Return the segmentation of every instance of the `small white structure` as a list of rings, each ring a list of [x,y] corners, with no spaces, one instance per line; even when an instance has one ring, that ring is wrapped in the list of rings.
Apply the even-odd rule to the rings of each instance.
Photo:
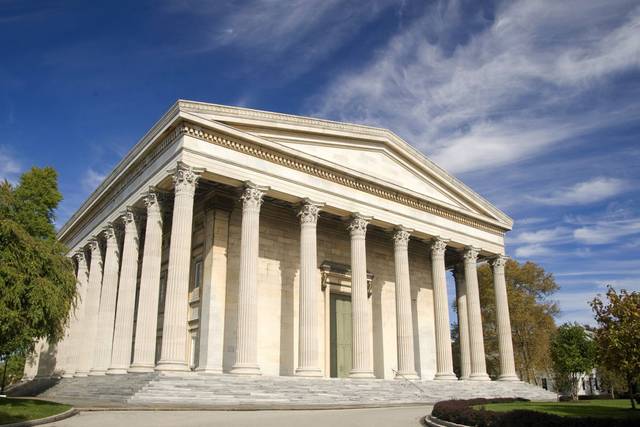
[[[372,378],[393,378],[396,374],[410,378],[454,380],[445,271],[455,270],[461,343],[462,379],[487,380],[476,265],[479,260],[490,260],[494,271],[502,380],[516,380],[504,270],[504,234],[512,228],[511,219],[388,130],[268,112],[179,100],[142,138],[57,234],[76,261],[80,304],[72,315],[67,336],[55,349],[41,352],[54,360],[53,371],[64,376],[123,374],[130,372],[195,370],[216,373]],[[33,368],[38,359],[27,367],[27,376],[44,371]]]

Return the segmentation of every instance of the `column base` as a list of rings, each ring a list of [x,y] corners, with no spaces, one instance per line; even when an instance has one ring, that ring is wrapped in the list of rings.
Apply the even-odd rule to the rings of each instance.
[[[463,376],[465,377],[460,377],[459,380],[462,381],[468,381],[470,379],[469,376]]]
[[[87,377],[88,375],[88,373],[86,372],[76,372],[74,375],[74,377]]]
[[[182,372],[180,371],[187,372],[191,370],[189,368],[186,362],[171,362],[167,361],[167,362],[160,361],[156,367],[155,366],[155,371]]]
[[[521,380],[515,375],[501,375],[498,377],[498,381],[507,381],[516,382]]]
[[[451,381],[457,381],[458,379],[454,373],[438,373],[434,376],[434,380]]]
[[[223,374],[223,370],[220,368],[210,368],[205,367],[201,368],[197,368],[195,371],[202,374],[213,375],[218,375]]]
[[[121,368],[109,368],[106,373],[108,375],[124,375],[128,373],[127,369]]]
[[[155,370],[155,366],[153,365],[132,365],[128,370],[129,373],[147,373],[154,372]]]
[[[469,378],[469,380],[474,381],[489,381],[491,380],[487,373],[482,373],[480,374],[471,374]]]
[[[92,370],[87,374],[90,376],[102,376],[106,375],[106,370]]]
[[[60,376],[63,378],[72,378],[74,377],[74,373],[68,372],[70,373],[66,372]]]
[[[241,375],[261,375],[260,367],[256,364],[237,364],[232,367],[230,374]]]
[[[297,368],[295,372],[295,376],[308,377],[321,377],[322,373],[320,369],[318,368],[303,368],[299,367],[301,368]]]
[[[396,372],[395,377],[395,379],[407,379],[412,380],[419,379],[419,378],[416,372]]]
[[[372,371],[368,370],[351,370],[350,375],[349,373],[349,378],[360,379],[375,379],[375,377]]]

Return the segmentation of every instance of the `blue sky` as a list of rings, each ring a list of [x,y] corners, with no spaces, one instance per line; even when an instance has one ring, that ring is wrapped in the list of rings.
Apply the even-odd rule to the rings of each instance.
[[[0,176],[13,181],[31,165],[52,165],[58,170],[64,199],[57,214],[58,225],[65,221],[117,162],[176,99],[182,98],[371,124],[391,129],[513,217],[517,224],[508,237],[508,254],[519,260],[534,260],[554,274],[562,289],[556,296],[562,310],[560,321],[592,322],[587,302],[607,284],[640,291],[640,4],[636,1],[541,0],[502,2],[458,1],[282,1],[214,2],[179,0],[122,2],[50,1],[0,1]]]

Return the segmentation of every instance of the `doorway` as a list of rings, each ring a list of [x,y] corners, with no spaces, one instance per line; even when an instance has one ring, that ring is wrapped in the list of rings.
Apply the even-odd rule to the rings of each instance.
[[[331,293],[330,296],[330,377],[339,378],[348,377],[352,367],[352,312],[351,297],[346,295]]]

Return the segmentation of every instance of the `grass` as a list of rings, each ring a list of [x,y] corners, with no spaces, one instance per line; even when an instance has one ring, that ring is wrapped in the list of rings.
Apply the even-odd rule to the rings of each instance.
[[[503,403],[480,405],[474,406],[474,409],[484,408],[486,410],[497,412],[504,412],[522,409],[548,413],[561,416],[574,417],[591,417],[604,418],[627,419],[636,419],[640,420],[640,410],[632,411],[629,399],[617,399],[615,400],[586,400],[574,402],[523,402]]]
[[[45,401],[32,399],[12,398],[0,398],[0,425],[42,418],[58,414],[69,410],[72,406]]]

